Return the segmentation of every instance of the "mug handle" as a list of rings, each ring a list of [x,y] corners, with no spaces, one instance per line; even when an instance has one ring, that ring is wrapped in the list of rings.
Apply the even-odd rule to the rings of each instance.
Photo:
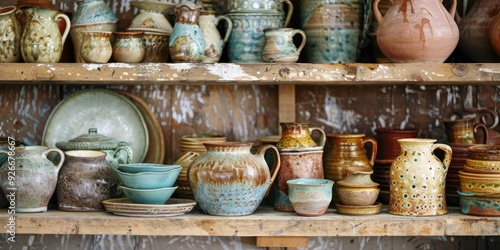
[[[377,145],[377,141],[372,137],[367,136],[363,138],[361,142],[361,146],[364,148],[366,144],[366,143],[370,143],[372,146],[372,148],[369,160],[373,168],[373,166],[375,162],[378,149]]]
[[[326,136],[325,131],[318,127],[313,127],[311,128],[310,129],[310,133],[314,133],[312,132],[317,131],[320,135],[318,146],[323,147],[324,147],[326,140]]]
[[[483,140],[482,144],[488,144],[489,136],[489,134],[488,129],[486,125],[482,123],[479,123],[474,126],[474,133],[477,133],[477,129],[479,128],[484,131],[483,132],[484,136],[483,135]]]
[[[448,171],[452,156],[452,150],[450,146],[445,144],[437,143],[435,144],[433,144],[430,149],[432,153],[434,150],[439,149],[443,150],[445,154],[443,159],[442,162],[443,163],[445,167],[443,169],[445,174]]]
[[[259,148],[255,155],[263,159],[264,159],[264,155],[267,150],[272,150],[272,151],[274,158],[274,162],[271,174],[270,182],[264,197],[267,197],[272,187],[272,185],[278,174],[281,165],[280,156],[278,149],[273,145],[269,144],[265,144]]]
[[[233,26],[232,21],[230,18],[225,15],[220,15],[215,18],[214,23],[217,27],[221,19],[225,20],[227,24],[227,27],[224,38],[223,37],[223,42],[222,47],[224,47],[224,46],[228,40],[230,36],[232,29]]]
[[[297,51],[299,54],[304,47],[306,43],[306,36],[305,32],[299,29],[294,29],[292,32],[292,36],[293,38],[296,34],[300,34],[302,37],[301,43],[299,47],[298,46]]]
[[[61,14],[57,14],[56,19],[61,18],[65,20],[66,24],[65,30],[64,31],[62,35],[62,42],[63,46],[67,37],[71,27],[71,23],[69,17],[65,14],[59,13]]]
[[[292,2],[289,0],[280,0],[280,2],[287,4],[287,12],[285,22],[283,27],[287,27],[291,19],[294,8]]]
[[[126,156],[126,161],[121,163],[119,162],[120,158],[117,159],[119,165],[120,164],[127,164],[132,162],[133,154],[131,148],[128,146],[120,146],[114,150],[113,158],[119,157],[120,152],[123,151],[124,151],[127,157]]]
[[[65,154],[59,149],[54,148],[50,148],[48,149],[42,153],[42,156],[50,161],[47,157],[50,153],[54,152],[60,155],[60,159],[57,165],[56,166],[56,175],[57,175],[59,171],[65,160]]]

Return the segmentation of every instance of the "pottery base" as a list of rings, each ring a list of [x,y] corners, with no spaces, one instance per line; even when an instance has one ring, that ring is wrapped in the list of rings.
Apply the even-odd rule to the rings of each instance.
[[[31,213],[42,212],[46,212],[47,210],[47,206],[43,206],[45,207],[29,208],[21,208],[17,207],[15,208],[15,212],[24,213]]]
[[[77,212],[86,212],[99,211],[103,211],[105,210],[104,205],[102,208],[98,208],[80,207],[63,205],[59,204],[58,206],[58,210],[64,211]]]
[[[339,214],[348,215],[370,215],[379,214],[381,210],[382,203],[378,202],[377,201],[374,205],[362,206],[354,206],[339,204],[335,204],[336,209]]]

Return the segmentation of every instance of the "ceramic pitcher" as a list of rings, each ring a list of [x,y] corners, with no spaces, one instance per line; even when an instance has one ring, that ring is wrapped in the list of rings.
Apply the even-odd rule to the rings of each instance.
[[[203,33],[199,25],[199,17],[202,6],[197,6],[189,2],[176,6],[177,11],[176,20],[169,42],[169,47],[170,55],[174,63],[175,62],[201,62],[204,56],[205,44]]]
[[[8,62],[6,63],[19,62],[21,59],[20,46],[21,32],[21,28],[18,20],[15,15],[17,9],[13,6],[0,7],[0,62]]]
[[[461,52],[474,61],[479,63],[487,63],[500,62],[500,57],[495,52],[490,41],[489,33],[490,29],[494,23],[496,15],[500,10],[500,1],[494,0],[474,0],[471,8],[466,15],[462,19],[457,16],[460,35],[458,46]]]
[[[448,142],[449,143],[477,144],[476,143],[475,135],[479,128],[483,133],[483,141],[479,142],[482,144],[487,144],[489,139],[489,132],[487,127],[485,124],[481,123],[474,124],[475,120],[473,117],[468,119],[464,118],[465,119],[449,120],[442,120],[446,131]]]
[[[106,153],[101,151],[87,150],[74,150],[65,152],[65,160],[58,177],[57,187],[58,209],[65,211],[97,211],[105,209],[101,201],[112,198],[116,194],[117,178],[112,168],[106,161]]]
[[[0,184],[2,189],[6,196],[15,195],[15,212],[45,212],[50,199],[54,193],[56,188],[58,175],[60,169],[64,161],[65,157],[62,151],[58,149],[50,149],[45,146],[27,146],[23,147],[17,147],[12,151],[0,150],[0,154],[6,154],[10,157],[0,168]],[[56,153],[60,156],[60,160],[57,165],[51,162],[46,156],[51,153]]]
[[[445,9],[441,0],[394,0],[392,5],[383,17],[378,8],[378,4],[381,0],[374,0],[374,15],[378,23],[377,36],[377,42],[380,49],[392,62],[444,62],[451,54],[457,45],[459,37],[459,32],[458,27],[453,18],[456,8],[456,0],[453,0],[453,3],[449,11]]]
[[[64,43],[70,30],[70,21],[67,15],[60,13],[56,10],[32,7],[22,10],[28,19],[21,38],[21,55],[25,62],[36,63],[58,63],[61,57]],[[56,20],[60,18],[65,19],[66,25],[64,32],[61,36]]]
[[[223,49],[230,36],[232,28],[232,22],[230,18],[224,15],[220,15],[216,16],[216,11],[202,11],[199,19],[200,27],[203,33],[205,44],[204,54],[202,62],[207,63],[217,63],[221,57]],[[225,29],[224,38],[222,38],[217,27],[221,20],[224,20],[226,23]]]
[[[263,50],[262,57],[263,61],[268,62],[276,62],[293,63],[297,61],[302,50],[306,42],[306,35],[302,30],[289,28],[275,28],[273,29],[268,29],[264,30],[265,38],[266,42]],[[298,48],[294,45],[293,38],[297,35],[301,35],[301,42]]]
[[[401,146],[401,153],[393,162],[390,168],[390,198],[388,212],[392,214],[404,215],[423,216],[439,215],[447,213],[447,207],[445,193],[445,182],[452,154],[451,148],[445,144],[435,144],[436,139],[411,138],[411,139],[398,139]],[[442,161],[433,154],[436,149],[444,150],[444,157]]]
[[[207,149],[207,153],[194,160],[190,165],[188,171],[188,180],[195,198],[203,212],[213,215],[221,215],[228,216],[252,214],[257,208],[268,193],[280,167],[280,160],[278,150],[273,145],[265,145],[260,148],[255,155],[250,153],[251,143],[229,142],[223,142],[219,143],[203,143]],[[264,158],[264,153],[269,150],[273,153],[275,158],[274,165],[271,172],[268,167]]]
[[[281,122],[280,125],[282,129],[282,134],[280,140],[277,142],[276,147],[281,148],[295,149],[300,148],[313,148],[318,146],[322,148],[325,144],[326,139],[324,131],[318,127],[314,127],[310,128],[309,123],[305,122]],[[314,132],[319,133],[319,141],[317,144],[310,135]]]

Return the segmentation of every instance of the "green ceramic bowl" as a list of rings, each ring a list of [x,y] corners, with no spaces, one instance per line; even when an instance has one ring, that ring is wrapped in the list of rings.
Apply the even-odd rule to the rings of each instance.
[[[163,164],[143,163],[130,163],[128,164],[120,164],[119,163],[118,168],[121,172],[130,173],[152,172],[166,172],[179,169],[182,167],[179,165],[167,165]]]
[[[136,189],[123,186],[120,186],[121,189],[130,201],[134,203],[143,204],[164,204],[171,196],[177,188],[177,186],[173,187],[162,188],[156,189]]]
[[[182,169],[180,166],[179,168],[171,170],[167,172],[151,172],[129,173],[123,172],[118,169],[114,169],[120,181],[121,185],[131,188],[142,189],[154,189],[159,188],[172,187],[177,179]]]

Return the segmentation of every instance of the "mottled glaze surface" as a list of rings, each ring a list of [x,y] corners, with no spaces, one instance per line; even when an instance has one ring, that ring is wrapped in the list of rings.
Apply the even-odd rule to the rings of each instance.
[[[294,211],[298,214],[304,216],[320,216],[324,214],[328,208],[332,199],[332,189],[334,182],[331,180],[308,178],[298,178],[300,179],[288,180],[287,183],[289,192],[288,195]]]
[[[469,119],[446,120],[442,120],[446,131],[448,142],[451,143],[476,144],[475,134],[480,130],[482,131],[483,135],[483,141],[476,143],[487,144],[489,137],[488,133],[488,129],[486,125],[482,123],[475,124],[475,118],[471,118]]]
[[[56,188],[59,170],[63,164],[65,158],[63,152],[58,149],[50,149],[45,146],[27,146],[25,147],[16,147],[14,151],[15,155],[14,165],[10,165],[6,160],[0,168],[0,184],[4,194],[8,196],[13,191],[9,188],[18,188],[15,191],[15,212],[45,212],[50,199],[55,192]],[[49,153],[56,153],[62,158],[56,165],[46,158]],[[9,182],[9,176],[12,176],[12,171],[15,171],[15,182]],[[8,154],[8,151],[0,151],[0,153]]]
[[[302,30],[289,28],[278,28],[274,29],[265,29],[265,37],[266,41],[262,55],[263,61],[268,62],[278,62],[293,63],[297,61],[302,50],[305,44],[307,39],[305,34]],[[301,42],[298,48],[295,45],[293,41],[296,35],[301,35]]]
[[[221,143],[204,143],[207,148],[207,153],[199,157],[192,162],[188,170],[188,180],[195,198],[203,212],[213,215],[231,216],[252,214],[257,208],[267,194],[280,168],[280,158],[276,147],[269,145],[265,145],[260,148],[255,155],[250,153],[251,143],[229,142],[223,142]],[[264,153],[269,150],[274,153],[275,161],[271,174],[264,158]]]
[[[72,25],[83,25],[101,23],[113,22],[117,22],[118,18],[108,5],[102,0],[83,0],[76,2],[77,6],[77,10],[72,17],[71,21]]]
[[[498,194],[488,195],[466,192],[459,191],[457,191],[459,195],[459,199],[460,209],[463,214],[467,214],[481,216],[500,216],[500,197]]]
[[[197,6],[188,2],[187,3],[176,6],[177,11],[175,24],[170,38],[169,45],[170,55],[173,62],[201,62],[204,56],[205,42],[202,31],[199,25],[199,17],[202,6]]]
[[[144,48],[145,46],[145,54],[142,62],[153,62],[164,63],[168,61],[170,54],[168,45],[170,34],[159,33],[153,32],[145,32],[142,37]]]
[[[18,20],[15,15],[16,7],[12,6],[0,7],[0,62],[19,62],[21,59],[20,47],[21,33],[21,29],[20,24]]]
[[[307,148],[324,147],[326,139],[324,131],[318,127],[314,127],[310,128],[308,123],[302,122],[281,122],[280,125],[282,129],[282,134],[280,139],[275,146],[279,148],[294,149],[302,149]],[[312,138],[310,134],[314,132],[319,133],[319,141],[317,144]]]
[[[112,34],[114,34],[116,39],[112,46],[112,56],[115,62],[136,63],[140,62],[144,59],[145,51],[144,45],[142,41],[142,36],[143,32],[116,32]]]
[[[117,186],[117,179],[111,166],[106,162],[105,158],[106,154],[100,151],[86,150],[74,150],[65,152],[66,158],[60,172],[57,183],[57,189],[58,209],[66,211],[98,211],[104,209],[101,201],[112,198],[116,194]]]
[[[86,31],[82,33],[83,37],[80,50],[80,54],[82,59],[87,63],[107,63],[110,59],[112,55],[112,47],[110,39],[111,32],[103,31]]]
[[[205,44],[204,54],[202,62],[207,63],[217,63],[222,55],[223,49],[231,34],[232,28],[232,21],[228,16],[224,15],[220,15],[216,16],[215,11],[202,11],[199,20],[200,27],[203,33]],[[222,38],[220,32],[219,34],[218,26],[221,20],[224,20],[226,23],[226,28],[223,34],[225,38]]]
[[[122,186],[139,189],[153,189],[169,187],[173,186],[181,170],[181,167],[172,170],[161,172],[149,172],[129,173],[125,172],[119,167],[118,169],[114,169]]]
[[[445,194],[445,181],[451,158],[451,148],[445,144],[435,144],[435,139],[398,139],[401,146],[401,153],[393,162],[390,169],[390,198],[388,212],[392,214],[402,215],[425,216],[439,215],[447,213],[447,206]],[[444,150],[444,158],[442,162],[433,154],[436,149]]]

